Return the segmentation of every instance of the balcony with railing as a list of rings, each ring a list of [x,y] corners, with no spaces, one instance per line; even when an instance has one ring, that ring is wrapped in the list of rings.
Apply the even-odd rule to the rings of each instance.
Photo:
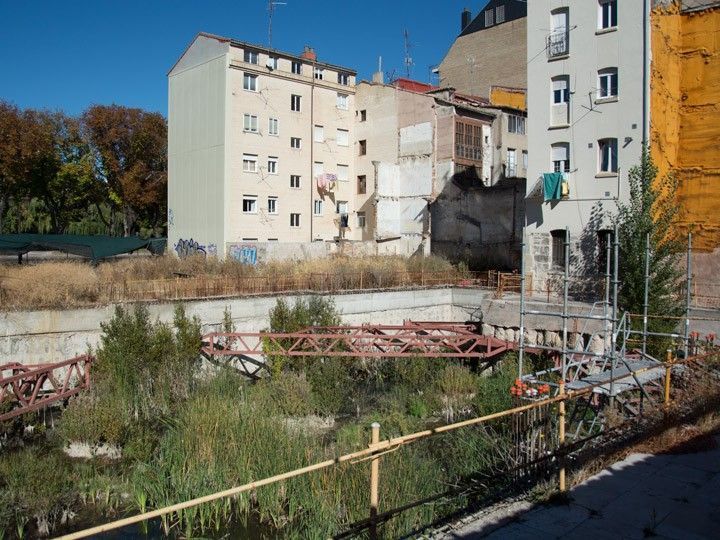
[[[561,31],[555,32],[548,36],[546,45],[548,57],[550,59],[561,57],[569,55],[569,32],[565,30]]]

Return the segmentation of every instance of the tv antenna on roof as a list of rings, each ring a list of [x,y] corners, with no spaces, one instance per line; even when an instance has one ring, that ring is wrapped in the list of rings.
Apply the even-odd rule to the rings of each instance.
[[[272,48],[272,20],[275,8],[275,6],[280,5],[287,5],[287,2],[280,2],[272,0],[268,0],[268,11],[269,15],[268,22],[268,48]]]
[[[413,60],[410,54],[410,52],[412,45],[410,41],[409,34],[407,28],[404,32],[404,39],[405,55],[404,62],[406,73],[406,78],[411,78],[412,67],[414,64]]]

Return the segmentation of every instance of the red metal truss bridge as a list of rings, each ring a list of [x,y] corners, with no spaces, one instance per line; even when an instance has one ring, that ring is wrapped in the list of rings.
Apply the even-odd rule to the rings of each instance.
[[[40,365],[29,365],[17,363],[11,363],[0,365],[0,422],[10,419],[23,414],[35,411],[57,402],[65,400],[90,386],[90,367],[95,358],[87,354],[59,362]]]
[[[209,357],[237,356],[256,357],[268,354],[292,357],[351,357],[396,358],[423,357],[489,360],[509,350],[515,349],[517,344],[492,337],[480,335],[475,325],[446,322],[421,322],[407,321],[401,325],[374,325],[311,327],[301,331],[290,333],[257,332],[253,333],[231,332],[212,332],[203,336],[202,353]]]

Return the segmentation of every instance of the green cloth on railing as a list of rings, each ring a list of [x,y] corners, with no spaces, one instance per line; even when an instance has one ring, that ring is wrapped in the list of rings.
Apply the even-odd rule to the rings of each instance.
[[[563,177],[563,173],[559,172],[555,172],[551,173],[543,173],[544,200],[547,201],[554,200],[558,200],[562,198],[562,188],[561,188]]]
[[[42,234],[6,234],[0,236],[0,254],[22,254],[32,251],[60,251],[85,257],[93,260],[97,260],[142,249],[146,249],[155,254],[163,254],[166,244],[166,238],[143,239],[138,237],[114,237],[98,235],[64,235]]]

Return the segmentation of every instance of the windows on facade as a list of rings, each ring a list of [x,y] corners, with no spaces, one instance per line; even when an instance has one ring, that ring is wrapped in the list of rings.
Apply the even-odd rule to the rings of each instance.
[[[278,158],[273,156],[269,156],[268,159],[267,166],[267,170],[268,174],[277,174],[278,172]]]
[[[615,138],[607,138],[598,141],[599,165],[598,171],[604,173],[617,173],[618,167],[618,140]]]
[[[357,212],[357,225],[359,229],[365,229],[366,227],[366,213],[364,212],[359,212],[361,211]]]
[[[301,96],[299,95],[292,94],[291,97],[291,111],[298,112],[302,111],[301,110]]]
[[[500,24],[504,22],[505,20],[505,7],[504,5],[500,5],[495,8],[495,20],[496,24]]]
[[[269,56],[266,63],[266,67],[267,67],[272,70],[277,70],[278,66],[278,61],[277,57]]]
[[[319,67],[315,67],[314,70],[314,78],[318,80],[323,80],[324,76],[324,69]]]
[[[361,122],[365,122],[367,118],[367,111],[365,110],[361,110],[360,113],[360,120]]]
[[[273,136],[278,136],[279,134],[279,126],[278,119],[274,118],[269,118],[268,133]]]
[[[316,142],[321,143],[325,141],[324,132],[324,127],[321,125],[314,125],[314,132],[313,130],[314,136],[313,135],[314,142]]]
[[[361,156],[366,155],[367,151],[367,141],[365,140],[360,140],[359,142],[358,140],[359,148],[359,155]]]
[[[566,249],[565,242],[566,232],[563,228],[563,230],[555,230],[551,231],[552,244],[551,248],[552,264],[553,267],[565,267]]]
[[[513,178],[517,176],[517,158],[516,149],[509,148],[507,149],[506,172],[505,176],[508,178]]]
[[[528,152],[527,150],[523,150],[522,153],[522,165],[524,170],[527,170],[528,168]]]
[[[244,60],[246,63],[257,64],[259,63],[259,59],[258,52],[246,49],[245,51],[244,49]]]
[[[300,149],[301,147],[301,138],[295,137],[291,137],[290,140],[290,147],[294,149]]]
[[[598,29],[609,29],[617,26],[617,0],[598,0],[598,7],[599,11],[598,18]]]
[[[361,175],[357,177],[357,194],[361,195],[366,194],[367,184],[366,176],[365,175]]]
[[[290,178],[290,188],[293,188],[298,189],[302,186],[300,186],[301,179],[300,175],[291,175]]]
[[[253,214],[257,213],[257,196],[251,195],[243,195],[242,208],[243,213]]]
[[[277,197],[275,196],[269,196],[267,200],[267,210],[268,214],[277,214]]]
[[[313,210],[313,214],[316,216],[321,216],[323,213],[323,201],[320,199],[315,199],[314,201]]]
[[[313,163],[313,177],[316,179],[324,174],[324,166],[323,162],[319,162],[317,161]]]
[[[482,149],[483,143],[482,126],[468,123],[457,120],[455,126],[456,133],[455,142],[455,158],[480,162],[482,161]]]
[[[570,172],[569,143],[563,142],[554,144],[551,147],[551,157],[553,164],[553,168],[554,172]]]
[[[611,265],[610,272],[612,272],[612,266],[614,263],[612,248],[614,232],[611,230],[597,230],[597,243],[598,247],[597,260],[597,273],[605,275],[608,271],[607,263],[609,259]],[[610,256],[608,260],[608,246],[610,246]]]
[[[336,206],[336,213],[341,214],[347,214],[348,212],[348,202],[346,201],[337,201]]]
[[[605,98],[618,97],[618,72],[617,68],[606,68],[598,72],[598,92],[597,97],[600,99]]]
[[[349,165],[339,164],[337,166],[337,177],[338,181],[348,181],[349,179]]]
[[[569,86],[569,77],[565,75],[552,78],[552,92],[551,125],[556,126],[567,125],[570,121],[569,101],[570,97]]]
[[[508,132],[510,133],[525,134],[525,127],[526,121],[525,117],[510,114],[508,117]]]
[[[349,134],[348,130],[337,129],[336,136],[336,141],[338,146],[349,146]]]
[[[489,27],[494,25],[494,11],[493,9],[489,9],[484,12],[485,22],[485,27]]]
[[[244,131],[247,132],[258,133],[258,117],[247,113],[244,113]]]
[[[297,228],[295,227],[300,227],[300,214],[298,213],[291,213],[290,216],[290,227]]]
[[[551,11],[551,32],[547,39],[546,47],[549,59],[565,56],[570,53],[569,46],[569,13],[568,8],[562,8]]]
[[[348,85],[349,81],[350,75],[346,73],[339,72],[337,76],[337,80],[338,84],[344,85]]]
[[[337,96],[337,108],[343,110],[347,110],[348,108],[349,96],[346,94],[338,93]]]
[[[257,172],[257,164],[258,156],[253,154],[243,154],[243,172]]]
[[[253,92],[257,91],[257,82],[258,76],[246,73],[243,76],[243,90],[253,91]]]
[[[291,64],[291,72],[294,74],[301,74],[302,70],[302,63],[297,61],[292,61]]]

